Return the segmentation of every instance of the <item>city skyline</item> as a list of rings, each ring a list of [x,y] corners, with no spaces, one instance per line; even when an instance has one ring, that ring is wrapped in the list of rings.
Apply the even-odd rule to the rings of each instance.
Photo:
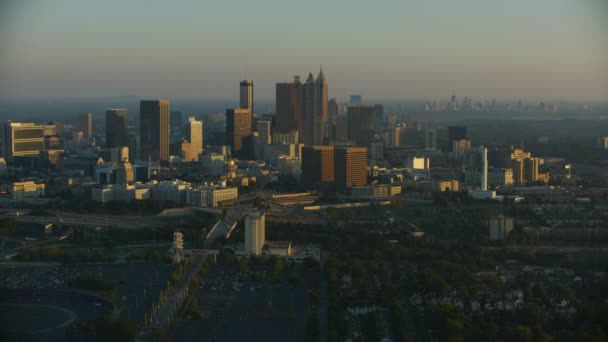
[[[69,1],[21,4],[12,1],[3,6],[1,38],[5,47],[0,55],[0,92],[3,100],[64,99],[134,96],[179,99],[232,99],[238,94],[233,80],[250,79],[256,83],[256,99],[272,100],[276,83],[288,81],[298,74],[304,79],[307,70],[317,70],[321,64],[333,86],[329,97],[345,98],[351,94],[362,94],[364,98],[395,100],[432,99],[444,94],[454,93],[478,98],[600,101],[608,91],[608,45],[604,39],[607,28],[601,15],[607,7],[598,0],[575,3],[561,1],[513,2],[498,5],[480,1],[469,1],[465,4],[405,4],[389,2],[377,7],[370,4],[324,4],[315,2],[290,7],[270,1],[239,6],[239,12],[223,4],[205,5],[190,3],[182,6],[166,7],[154,2],[121,4],[118,11],[107,3],[92,5]],[[158,28],[145,18],[161,18],[170,24]],[[312,17],[328,24],[311,27],[305,20]],[[220,21],[227,15],[234,18],[232,26]]]

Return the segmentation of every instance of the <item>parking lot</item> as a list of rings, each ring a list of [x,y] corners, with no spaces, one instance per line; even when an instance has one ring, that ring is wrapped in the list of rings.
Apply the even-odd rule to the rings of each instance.
[[[288,271],[283,272],[279,279],[274,278],[270,268],[260,272],[263,278],[253,281],[253,270],[249,270],[241,277],[238,271],[224,271],[215,266],[198,289],[198,304],[203,314],[203,319],[182,321],[177,324],[174,335],[175,340],[234,341],[269,341],[283,339],[294,341],[301,341],[306,340],[306,330],[308,314],[308,306],[310,294],[309,287],[310,277],[307,270],[303,269],[300,282],[294,286],[289,284],[287,276]]]

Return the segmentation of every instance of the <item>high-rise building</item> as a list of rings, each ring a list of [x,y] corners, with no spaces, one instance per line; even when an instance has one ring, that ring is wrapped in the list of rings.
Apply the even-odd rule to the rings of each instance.
[[[44,126],[32,123],[24,123],[7,121],[4,126],[2,146],[2,154],[6,159],[8,161],[13,161],[15,157],[34,157],[39,155],[40,151],[44,150],[45,139],[44,138]]]
[[[272,139],[271,139],[273,144],[297,144],[299,140],[298,135],[298,131],[294,131],[286,133],[276,132],[272,134]]]
[[[471,148],[471,142],[468,140],[458,140],[452,142],[452,155],[453,159],[459,162],[464,162],[465,158],[465,154],[467,150]]]
[[[257,120],[256,125],[256,130],[258,133],[260,137],[263,144],[268,144],[272,143],[271,124],[271,120],[267,119],[261,119],[261,118]]]
[[[329,100],[328,107],[328,116],[330,120],[332,119],[339,114],[339,105],[336,99],[334,98],[333,98]]]
[[[203,137],[203,121],[197,119],[191,116],[188,120],[186,131],[186,137],[185,137],[189,144],[185,160],[190,161],[199,161],[199,156],[203,151],[204,142]]]
[[[248,254],[261,255],[262,249],[265,243],[265,213],[256,213],[245,216],[245,252]]]
[[[126,146],[128,145],[128,116],[127,118],[128,110],[126,109],[107,109],[106,112],[106,147],[111,148]]]
[[[406,130],[406,126],[400,124],[395,126],[390,129],[389,133],[390,145],[394,147],[398,147],[401,146],[401,137],[402,131]]]
[[[376,119],[375,128],[376,132],[379,133],[384,131],[384,106],[381,104],[375,104],[374,106]]]
[[[334,141],[341,142],[346,142],[348,139],[348,122],[347,115],[340,114],[335,117],[334,132]]]
[[[355,186],[363,186],[367,185],[367,177],[368,173],[367,168],[367,148],[363,147],[341,147],[334,150],[334,181],[336,189],[345,190]]]
[[[276,83],[276,123],[275,132],[286,133],[294,131],[298,131],[299,135],[303,137],[304,129],[304,125],[301,113],[302,110],[300,100],[302,89],[302,85],[297,75],[292,83]]]
[[[170,136],[170,142],[173,143],[181,141],[184,136],[184,131],[182,115],[182,111],[171,111],[169,116]]]
[[[347,111],[348,139],[354,141],[359,145],[368,146],[372,139],[375,131],[376,117],[375,109],[373,106],[365,105],[356,105],[354,106],[349,106]]]
[[[140,146],[141,150],[140,157],[145,160],[151,159],[151,161],[169,161],[169,100],[163,99],[161,100],[144,100],[140,101]]]
[[[244,80],[240,82],[240,109],[249,109],[253,115],[254,111],[253,102],[254,93],[253,82],[252,80]]]
[[[249,143],[249,138],[252,133],[252,122],[251,118],[252,114],[250,109],[235,108],[226,110],[226,144],[231,146],[232,153],[236,156],[243,158],[248,156],[253,152]]]
[[[302,167],[301,182],[306,185],[327,184],[334,182],[334,146],[306,146],[302,148]]]
[[[276,83],[276,100],[277,124],[276,131],[284,133],[298,130],[300,141],[309,146],[322,144],[323,140],[323,124],[328,121],[328,83],[324,76],[322,69],[315,81],[311,72],[303,85],[297,75],[292,83]]]
[[[323,72],[321,69],[316,80],[312,77],[314,76],[310,72],[303,89],[302,104],[302,115],[304,119],[304,138],[303,143],[310,146],[323,144],[323,123],[328,121],[328,83],[324,76]]]
[[[531,157],[530,152],[526,152],[521,149],[513,149],[511,155],[511,159],[513,171],[514,183],[517,185],[524,185],[526,181],[525,172],[525,160]]]
[[[453,142],[456,141],[465,140],[467,139],[466,128],[467,127],[461,126],[448,126],[448,151],[452,153]]]
[[[532,157],[524,160],[524,169],[525,179],[526,183],[530,183],[537,182],[539,179],[539,170],[540,160],[541,159]]]
[[[120,147],[115,147],[110,149],[110,161],[113,163],[120,163],[124,161],[129,161],[129,147],[127,146],[124,146]]]
[[[134,181],[134,175],[133,168],[131,164],[128,160],[126,160],[121,163],[120,164],[117,170],[116,181],[117,184],[125,185],[130,183]]]
[[[83,132],[85,138],[90,139],[91,139],[93,135],[92,114],[90,113],[84,113],[79,115],[79,125],[78,123],[79,130]]]
[[[436,130],[434,129],[426,129],[425,132],[425,150],[436,150],[436,141],[437,137]]]
[[[363,103],[362,100],[362,96],[360,95],[355,94],[350,96],[350,100],[349,104],[352,106],[359,105]]]

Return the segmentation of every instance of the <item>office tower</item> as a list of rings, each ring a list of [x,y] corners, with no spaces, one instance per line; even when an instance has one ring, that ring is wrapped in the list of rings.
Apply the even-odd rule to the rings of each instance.
[[[530,183],[537,182],[539,179],[539,171],[540,159],[538,158],[532,157],[524,160],[524,171],[525,181],[526,183]]]
[[[531,157],[530,152],[526,152],[521,149],[514,149],[511,153],[511,160],[513,171],[514,183],[517,185],[524,185],[526,181],[525,176],[525,160]]]
[[[37,157],[44,148],[45,141],[44,136],[44,126],[32,123],[24,123],[7,121],[4,125],[4,130],[2,146],[2,154],[6,159],[8,161],[14,161],[14,157]]]
[[[252,118],[254,113],[253,100],[254,93],[253,84],[253,80],[244,80],[240,82],[240,109],[248,109],[252,112]]]
[[[271,121],[268,119],[262,119],[262,118],[256,121],[256,130],[258,133],[260,137],[263,144],[271,144],[272,142],[271,125]]]
[[[452,144],[452,155],[453,159],[459,162],[464,162],[465,160],[465,154],[467,150],[471,148],[471,142],[468,140],[459,140],[457,141],[453,141]]]
[[[425,132],[425,144],[424,146],[425,150],[436,150],[436,137],[437,139],[436,130],[434,129],[426,129]]]
[[[367,148],[363,147],[341,147],[334,150],[334,182],[336,189],[343,190],[356,186],[363,186],[367,185],[367,177],[368,173],[367,168]]]
[[[351,95],[350,97],[350,101],[349,103],[351,106],[358,105],[362,104],[362,96],[360,95]]]
[[[127,145],[129,149],[129,160],[134,162],[135,161],[139,159],[141,159],[140,153],[141,153],[140,141],[140,137],[134,134],[129,134],[127,140],[128,141]]]
[[[306,185],[311,185],[328,184],[334,181],[334,146],[306,146],[302,148],[302,167],[301,182]]]
[[[480,187],[482,191],[487,191],[488,189],[488,151],[486,147],[481,147],[481,162],[482,160],[481,167],[481,187]]]
[[[298,130],[300,141],[309,146],[316,145],[320,145],[323,141],[323,124],[328,121],[328,83],[324,76],[323,72],[321,69],[316,81],[311,73],[303,85],[298,76],[294,77],[294,82],[290,83],[276,83],[276,118],[277,124],[276,131],[284,133]]]
[[[127,118],[128,110],[126,109],[107,109],[106,112],[106,147],[110,148],[126,146],[128,145],[128,134],[127,130],[128,126],[128,116]]]
[[[134,174],[132,165],[128,160],[124,160],[126,161],[121,162],[117,170],[117,172],[116,183],[122,185],[126,185],[134,181]]]
[[[390,129],[389,134],[390,145],[394,147],[398,147],[401,146],[401,132],[405,130],[406,126],[400,124],[395,126]]]
[[[375,131],[376,118],[375,113],[375,109],[373,106],[365,105],[358,105],[354,106],[348,106],[347,112],[348,139],[354,141],[359,145],[368,146],[372,139]]]
[[[171,111],[169,116],[170,138],[170,143],[178,142],[182,140],[184,136],[184,129],[182,113],[181,111]]]
[[[467,140],[466,127],[462,126],[448,126],[448,152],[452,152],[452,144],[454,141]]]
[[[145,160],[158,161],[169,161],[169,100],[164,99],[162,100],[144,100],[140,101],[140,145],[141,150],[140,157]]]
[[[301,105],[300,100],[302,89],[302,85],[300,82],[299,77],[296,76],[293,83],[276,83],[276,123],[275,132],[286,133],[294,131],[298,131],[299,135],[303,138],[304,130],[304,125],[301,113]]]
[[[299,137],[298,130],[286,133],[276,132],[272,134],[272,138],[271,140],[272,144],[297,144],[299,140]]]
[[[329,100],[328,107],[328,117],[330,120],[332,119],[339,114],[339,105],[336,99],[334,98],[333,98]]]
[[[242,158],[248,157],[252,151],[250,142],[249,141],[252,131],[252,122],[251,118],[252,114],[250,109],[233,108],[235,109],[226,109],[226,144],[231,146],[231,148],[233,155]]]
[[[92,113],[84,113],[79,115],[78,123],[79,122],[78,126],[79,130],[83,132],[84,136],[84,138],[89,139],[91,139],[93,135],[92,117]]]
[[[188,150],[186,151],[184,160],[189,161],[199,161],[199,156],[203,151],[204,142],[203,135],[203,121],[197,119],[193,117],[189,117],[188,122],[186,128],[186,135],[185,137],[189,144],[188,146]]]
[[[129,161],[129,147],[125,146],[121,146],[123,147],[115,147],[110,149],[110,161],[113,163],[120,163],[124,161]]]
[[[323,144],[323,136],[322,131],[323,123],[328,121],[328,83],[324,76],[323,72],[321,69],[316,80],[313,77],[312,73],[309,73],[307,80],[303,87],[302,106],[302,115],[304,119],[304,137],[303,144],[311,146]],[[302,131],[299,136],[302,138]]]
[[[384,131],[384,106],[381,104],[375,104],[374,107],[376,120],[375,129],[377,133],[380,133]]]
[[[245,252],[250,255],[260,255],[263,247],[265,243],[265,214],[259,212],[254,214],[250,214],[245,217]]]
[[[340,114],[335,117],[334,132],[334,141],[339,142],[346,142],[348,139],[348,122],[347,115]]]

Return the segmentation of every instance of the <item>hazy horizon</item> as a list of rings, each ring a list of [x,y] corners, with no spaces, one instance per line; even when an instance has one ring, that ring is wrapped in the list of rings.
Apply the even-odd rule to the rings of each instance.
[[[86,3],[72,0],[19,2],[9,0],[0,6],[0,101],[101,99],[127,97],[220,100],[237,100],[239,79],[254,79],[256,100],[268,101],[274,100],[275,83],[291,81],[295,74],[305,78],[310,71],[316,76],[321,65],[328,81],[330,97],[345,99],[351,94],[361,94],[366,99],[393,101],[446,100],[452,92],[460,98],[538,101],[579,101],[604,102],[608,93],[608,25],[605,21],[608,7],[600,0],[577,1],[554,0],[495,2],[472,0],[461,2],[408,4],[398,1],[387,1],[380,4],[349,2],[326,3],[319,1],[290,4],[279,1],[210,4],[187,1],[177,4],[149,1]]]

